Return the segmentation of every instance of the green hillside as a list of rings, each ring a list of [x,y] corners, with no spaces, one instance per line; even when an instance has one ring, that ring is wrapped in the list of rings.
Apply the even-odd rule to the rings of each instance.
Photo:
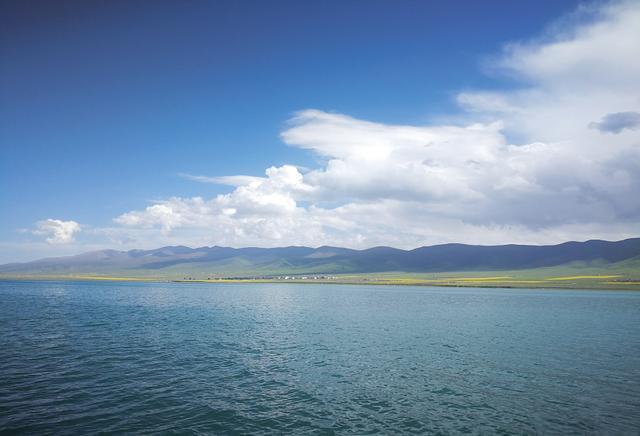
[[[333,247],[311,248],[307,247],[255,248],[202,247],[195,249],[187,247],[165,247],[153,250],[138,250],[124,251],[106,250],[59,258],[42,259],[34,262],[0,265],[0,278],[121,278],[167,280],[285,280],[301,280],[409,284],[433,284],[457,286],[484,285],[555,287],[636,287],[640,279],[640,238],[614,242],[601,241],[571,242],[549,246],[525,246],[521,245],[481,246],[450,244],[406,250],[385,247],[357,250]]]

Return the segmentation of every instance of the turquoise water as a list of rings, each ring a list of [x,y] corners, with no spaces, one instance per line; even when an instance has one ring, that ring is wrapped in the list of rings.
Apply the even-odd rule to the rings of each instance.
[[[4,282],[0,283],[0,432],[75,434],[104,432],[269,433],[445,433],[587,433],[638,434],[640,427],[640,292],[558,291],[279,284],[177,284],[97,282]]]

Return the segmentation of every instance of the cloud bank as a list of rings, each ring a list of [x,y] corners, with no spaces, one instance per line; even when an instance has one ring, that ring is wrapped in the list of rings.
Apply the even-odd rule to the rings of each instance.
[[[115,217],[113,227],[100,231],[112,240],[135,246],[170,244],[247,246],[318,245],[327,244],[354,247],[389,245],[407,248],[443,242],[496,243],[554,243],[571,239],[619,239],[640,234],[640,139],[636,132],[640,107],[640,2],[629,1],[582,9],[536,40],[506,45],[502,54],[488,65],[492,71],[522,84],[518,89],[466,90],[455,97],[462,110],[460,124],[418,126],[377,123],[342,114],[310,109],[297,112],[280,135],[285,144],[310,151],[324,163],[317,168],[302,171],[294,164],[268,168],[263,176],[230,175],[221,177],[187,176],[196,181],[233,185],[233,191],[209,199],[173,197]],[[70,240],[78,229],[60,230],[67,222],[47,220],[54,241]]]

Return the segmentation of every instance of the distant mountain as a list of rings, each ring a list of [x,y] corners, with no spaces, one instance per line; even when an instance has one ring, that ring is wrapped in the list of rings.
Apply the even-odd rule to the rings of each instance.
[[[399,271],[408,272],[433,272],[487,270],[507,270],[549,267],[570,264],[606,264],[624,261],[640,256],[640,237],[616,242],[593,240],[582,242],[568,242],[557,245],[540,246],[522,245],[483,246],[459,244],[445,244],[404,250],[388,247],[377,247],[361,250],[325,246],[317,248],[302,247],[260,248],[199,247],[171,246],[150,250],[132,250],[128,251],[102,250],[72,256],[42,259],[31,262],[0,265],[0,276],[40,276],[83,274],[171,277],[187,274],[224,275],[260,274],[265,275],[303,273],[358,273]]]

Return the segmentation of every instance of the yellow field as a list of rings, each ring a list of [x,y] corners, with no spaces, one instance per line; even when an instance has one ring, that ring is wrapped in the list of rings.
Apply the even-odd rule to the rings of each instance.
[[[473,282],[494,281],[501,281],[513,278],[509,276],[499,276],[497,277],[484,277],[456,278],[449,279],[451,280],[469,282]]]
[[[548,278],[544,280],[551,281],[559,281],[570,280],[593,279],[609,279],[623,277],[620,275],[584,275],[580,276],[576,276],[558,277]]]
[[[443,273],[408,275],[400,273],[362,274],[348,274],[314,279],[292,276],[287,280],[267,277],[245,278],[216,278],[212,279],[200,278],[189,279],[165,277],[128,277],[93,275],[44,276],[32,277],[15,277],[19,279],[57,280],[88,280],[122,282],[164,282],[193,283],[262,283],[331,284],[376,285],[463,287],[547,288],[610,289],[640,290],[640,280],[636,275],[605,274],[563,275],[558,274],[547,276],[540,274],[520,274],[509,271],[509,275],[493,276],[488,274],[484,277],[480,274],[472,273],[468,275],[461,273]]]

